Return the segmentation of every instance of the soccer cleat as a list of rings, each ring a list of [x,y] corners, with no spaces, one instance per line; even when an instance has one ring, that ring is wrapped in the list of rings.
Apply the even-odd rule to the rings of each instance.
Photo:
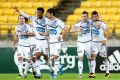
[[[26,76],[25,74],[21,77],[26,78],[27,78],[27,74]]]
[[[34,74],[34,78],[41,79],[42,77],[42,75],[40,75],[36,74],[35,76]]]
[[[53,74],[49,77],[53,80],[54,80],[58,77],[54,74]]]
[[[59,70],[59,74],[62,75],[63,73],[63,66],[61,64],[61,68]]]
[[[109,78],[110,77],[110,73],[106,73],[105,76],[105,78]]]
[[[36,72],[33,72],[34,77],[36,74]]]
[[[94,73],[90,73],[89,78],[96,78],[96,74]]]
[[[21,74],[20,76],[19,74],[17,78],[19,79],[22,78]]]

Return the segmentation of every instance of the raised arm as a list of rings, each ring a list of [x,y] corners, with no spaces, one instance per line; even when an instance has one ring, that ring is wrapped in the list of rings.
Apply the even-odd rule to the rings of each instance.
[[[16,12],[19,12],[19,14],[29,19],[30,19],[31,16],[30,16],[26,14],[22,11],[20,11],[16,6],[12,7],[14,8]]]

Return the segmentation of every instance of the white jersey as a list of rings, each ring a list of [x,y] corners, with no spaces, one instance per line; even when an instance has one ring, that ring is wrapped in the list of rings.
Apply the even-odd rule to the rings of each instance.
[[[43,17],[43,19],[37,19],[37,17],[30,17],[30,21],[31,20],[33,25],[36,38],[37,39],[46,39],[46,36],[42,36],[38,33],[45,32],[46,32],[47,28],[47,23],[48,25],[47,21],[48,23],[48,19]]]
[[[90,22],[89,21],[85,22],[81,20],[81,21],[76,24],[75,25],[73,28],[78,30],[78,42],[84,42],[82,43],[87,42],[91,41],[91,33]]]
[[[31,36],[30,35],[29,40],[31,44],[31,45],[35,45],[35,36]],[[34,27],[31,25],[30,24],[29,33],[34,33]]]
[[[48,23],[49,27],[49,41],[50,43],[54,43],[59,42],[58,39],[58,38],[62,32],[62,29],[66,28],[65,27],[64,22],[57,18],[53,19],[55,20],[49,20],[49,25]],[[63,40],[64,39],[60,40],[63,41]]]
[[[99,42],[100,42],[105,38],[104,31],[104,30],[108,30],[108,28],[104,22],[99,20],[91,23],[92,29],[92,41]]]
[[[20,26],[22,25],[17,25],[16,28],[16,34],[18,37],[19,38],[18,45],[25,46],[29,46],[30,45],[29,41],[28,36],[24,35],[21,35],[22,32],[29,32],[29,30],[30,26],[27,24],[23,24],[25,25]]]
[[[33,25],[36,38],[37,39],[46,39],[46,36],[43,36],[38,33],[45,32],[47,29],[48,19],[44,17],[41,19],[39,19],[35,16],[31,16],[27,15],[23,12],[21,12],[19,13],[25,17],[29,18],[32,22],[32,26]]]

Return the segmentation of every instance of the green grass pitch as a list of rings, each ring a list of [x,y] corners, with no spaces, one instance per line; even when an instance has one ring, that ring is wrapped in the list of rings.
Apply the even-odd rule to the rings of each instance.
[[[81,79],[78,78],[78,74],[74,73],[76,74],[63,74],[62,76],[58,75],[58,78],[56,80],[107,80],[106,79],[107,78],[104,78],[104,74],[102,73],[98,73],[96,74],[96,78],[94,79],[89,79],[88,76],[90,74],[83,74],[83,78]],[[17,74],[0,74],[0,80],[37,80],[33,78],[32,74],[28,74],[28,77],[24,79],[25,78],[17,79],[16,76],[17,78]],[[120,80],[120,73],[111,73],[111,77],[107,79],[108,80]],[[36,79],[39,80],[53,80],[51,79],[50,79],[49,74],[43,74],[43,78],[41,79]]]

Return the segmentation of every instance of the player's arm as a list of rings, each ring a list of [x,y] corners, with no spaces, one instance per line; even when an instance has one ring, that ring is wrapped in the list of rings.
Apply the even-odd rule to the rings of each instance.
[[[61,35],[64,36],[69,32],[69,29],[66,27],[65,26],[62,30],[62,31]]]
[[[47,29],[45,32],[41,33],[38,33],[42,36],[48,36],[49,35],[49,31]]]
[[[19,12],[19,14],[29,19],[32,17],[26,14],[22,11],[20,11],[15,5],[14,7],[15,11],[18,12]]]
[[[102,46],[105,45],[106,45],[107,41],[108,40],[110,36],[110,32],[108,28],[105,24],[103,24],[104,34],[105,37],[102,42]]]
[[[81,25],[80,21],[78,24],[77,22],[74,26],[70,26],[70,30],[69,31],[70,33],[74,33],[78,32],[79,26]]]
[[[35,36],[34,32],[31,33],[23,32],[22,31],[21,35],[31,36]]]
[[[58,41],[60,41],[63,37],[64,36],[69,32],[69,30],[66,26],[65,28],[65,25],[61,25],[63,26],[62,31],[59,37],[58,36]]]
[[[73,26],[72,28],[72,25],[69,31],[69,33],[75,33],[79,31],[74,27],[76,26]]]
[[[110,33],[109,28],[108,30],[104,30],[104,34],[106,39],[109,39],[110,37]]]
[[[16,44],[18,41],[18,36],[16,35],[14,35],[13,45],[13,49],[15,52]]]

